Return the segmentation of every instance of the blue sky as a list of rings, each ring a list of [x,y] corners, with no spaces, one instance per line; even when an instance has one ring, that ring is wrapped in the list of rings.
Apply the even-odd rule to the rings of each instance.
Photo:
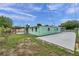
[[[35,24],[40,23],[46,25],[50,25],[54,24],[55,25],[59,25],[59,24],[68,20],[79,20],[79,15],[78,17],[79,13],[79,4],[69,3],[70,4],[66,3],[0,3],[0,16],[4,15],[5,16],[10,17],[13,21],[13,25],[16,26],[25,26],[26,24],[30,24],[32,26],[37,25]]]

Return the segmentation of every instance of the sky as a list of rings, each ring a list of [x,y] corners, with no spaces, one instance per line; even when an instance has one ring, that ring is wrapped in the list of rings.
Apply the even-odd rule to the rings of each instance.
[[[66,21],[69,20],[79,20],[79,15],[78,17],[79,13],[79,4],[77,3],[0,3],[0,16],[5,16],[11,18],[13,22],[13,26],[26,26],[24,25],[28,24],[32,26],[34,26],[38,23],[40,23],[44,25],[57,25],[61,24],[61,23]]]

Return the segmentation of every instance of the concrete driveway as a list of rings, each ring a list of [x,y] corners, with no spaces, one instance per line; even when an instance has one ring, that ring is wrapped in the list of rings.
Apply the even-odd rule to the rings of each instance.
[[[51,35],[40,37],[38,37],[39,39],[52,43],[63,47],[74,51],[75,46],[76,36],[74,32],[62,32],[62,33]]]

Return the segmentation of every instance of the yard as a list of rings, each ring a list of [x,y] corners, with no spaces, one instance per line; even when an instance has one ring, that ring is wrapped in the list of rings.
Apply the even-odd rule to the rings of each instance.
[[[77,38],[76,43],[76,51],[78,51],[79,53],[79,32],[77,33],[76,34],[76,40]]]
[[[77,37],[77,42],[79,42],[79,32],[76,33]]]
[[[48,55],[53,56],[58,56],[69,55],[67,56],[72,55],[73,55],[75,54],[72,54],[68,52],[63,48],[59,48],[58,46],[51,44],[45,43],[47,42],[43,42],[40,40],[36,39],[36,36],[30,35],[19,35],[13,34],[9,36],[8,39],[3,38],[5,37],[0,37],[0,55],[8,55],[8,56],[12,55],[17,56],[15,55],[21,56],[19,55],[23,56],[21,55],[25,56],[26,55],[27,56],[28,55],[32,56],[30,55],[36,56],[40,56],[38,55],[43,56],[50,56]],[[74,55],[78,55],[79,55],[78,53],[76,54]]]

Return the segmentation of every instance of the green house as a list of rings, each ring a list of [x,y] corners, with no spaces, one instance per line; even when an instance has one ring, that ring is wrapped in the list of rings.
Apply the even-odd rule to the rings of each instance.
[[[40,36],[52,34],[61,32],[61,31],[60,27],[52,26],[36,26],[32,27],[29,27],[28,29],[28,33],[31,34],[38,36]]]

